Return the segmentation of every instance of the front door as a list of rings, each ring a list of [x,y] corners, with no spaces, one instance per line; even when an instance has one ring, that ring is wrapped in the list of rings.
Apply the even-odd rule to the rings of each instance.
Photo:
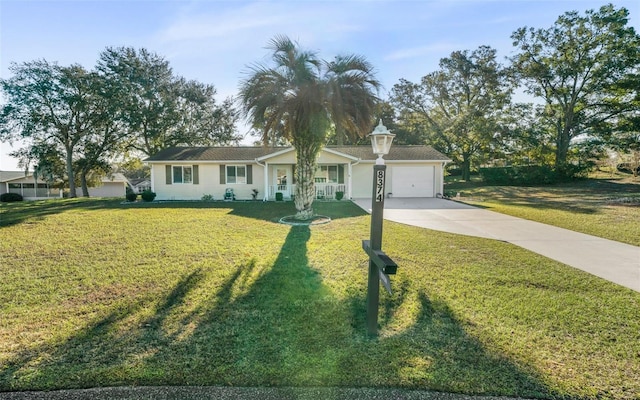
[[[281,192],[284,198],[290,198],[292,193],[291,194],[292,176],[292,170],[291,166],[277,166],[274,170],[275,174],[274,179],[276,183],[276,192]]]

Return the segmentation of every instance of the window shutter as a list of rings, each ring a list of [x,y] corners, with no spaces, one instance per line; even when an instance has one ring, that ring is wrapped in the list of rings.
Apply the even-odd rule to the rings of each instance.
[[[338,168],[338,183],[340,184],[344,184],[344,165],[340,164],[339,164],[337,168]]]
[[[172,183],[172,167],[171,165],[167,165],[165,166],[166,176],[166,183],[167,185],[171,185]]]
[[[253,183],[252,174],[252,165],[246,165],[246,178],[247,184],[251,184]]]
[[[225,183],[226,185],[226,166],[224,165],[220,165],[220,184],[224,185]]]
[[[296,184],[297,179],[296,178],[296,164],[293,164],[292,167],[292,176],[293,174],[292,180],[292,184]]]
[[[199,184],[199,166],[197,165],[193,165],[192,168],[192,172],[193,176],[192,178],[193,182],[191,183],[195,184]]]

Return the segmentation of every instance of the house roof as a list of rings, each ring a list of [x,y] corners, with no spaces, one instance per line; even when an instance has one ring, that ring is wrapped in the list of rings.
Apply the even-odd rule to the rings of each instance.
[[[20,179],[29,178],[33,178],[33,172],[29,172],[25,174],[25,171],[0,171],[0,182],[7,182]],[[128,182],[127,178],[121,173],[113,173],[101,178],[102,183],[113,182]]]
[[[5,182],[30,176],[31,176],[31,173],[25,173],[25,171],[0,171],[0,182]]]
[[[178,161],[251,161],[291,150],[291,147],[172,147],[163,150],[143,161],[147,162]],[[451,161],[448,157],[429,146],[409,146],[400,145],[392,147],[389,154],[383,158],[389,161]],[[371,146],[326,146],[327,149],[354,158],[364,160],[374,160],[378,157],[372,153]]]
[[[145,162],[162,161],[246,161],[255,159],[283,149],[282,147],[278,148],[254,147],[172,147],[163,150],[144,160]]]
[[[137,178],[133,179],[129,179],[129,183],[134,186],[139,185],[137,184],[142,184],[146,183],[146,184],[150,183],[150,179],[148,178]]]
[[[106,183],[110,182],[127,183],[129,182],[127,178],[121,173],[113,173],[108,175],[101,178],[101,182]]]
[[[430,146],[418,145],[397,145],[391,147],[389,154],[383,157],[385,160],[392,161],[452,161],[447,157]],[[344,153],[363,160],[374,160],[378,157],[373,153],[371,146],[367,145],[361,146],[327,146],[327,148],[335,150],[339,152]]]

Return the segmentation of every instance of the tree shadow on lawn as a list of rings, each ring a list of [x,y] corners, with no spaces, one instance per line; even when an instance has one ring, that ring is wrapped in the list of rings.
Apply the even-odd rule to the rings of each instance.
[[[120,204],[113,200],[77,198],[75,199],[58,199],[26,201],[11,203],[0,203],[0,227],[6,227],[35,220],[41,220],[47,216],[62,213],[73,210],[95,210],[113,207],[114,203]]]
[[[445,302],[431,301],[426,293],[415,291],[407,281],[399,280],[397,294],[391,297],[383,296],[381,318],[383,326],[402,316],[395,315],[395,310],[411,297],[418,299],[419,310],[415,319],[408,322],[406,328],[371,339],[365,334],[365,310],[366,270],[361,271],[362,285],[341,299],[323,282],[322,272],[310,265],[307,246],[312,233],[308,226],[291,228],[275,262],[267,267],[252,262],[229,269],[218,282],[211,278],[212,272],[200,269],[187,274],[159,302],[149,297],[115,305],[108,314],[89,323],[75,335],[60,343],[50,343],[25,350],[0,370],[0,390],[136,385],[178,385],[387,387],[529,397],[554,397],[554,393],[536,376],[521,369],[505,356],[488,352],[477,339],[468,335]]]
[[[293,215],[296,213],[294,202],[233,201],[226,202],[222,201],[205,202],[195,201],[191,202],[187,201],[167,201],[163,202],[137,203],[130,205],[124,203],[123,207],[166,208],[201,209],[227,209],[231,210],[229,214],[243,217],[250,218],[272,222],[277,222],[283,217]],[[350,201],[328,201],[324,202],[314,202],[313,207],[315,214],[328,216],[332,219],[348,218],[365,215],[367,214],[362,209]]]
[[[271,222],[278,222],[282,217],[295,214],[296,212],[293,202],[273,202],[251,201],[215,202],[193,201],[142,202],[130,203],[124,202],[120,199],[107,199],[80,198],[76,199],[57,199],[37,201],[27,201],[16,203],[0,204],[0,228],[40,220],[50,215],[79,210],[99,210],[104,209],[125,210],[137,208],[210,209],[230,209],[229,214]],[[316,214],[328,216],[332,219],[348,218],[367,214],[363,210],[350,201],[314,202],[314,210]]]
[[[479,193],[478,197],[484,201],[491,202],[494,198],[506,205],[528,206],[533,208],[542,209],[566,210],[578,213],[591,214],[600,212],[602,208],[609,200],[632,195],[640,194],[640,184],[623,183],[599,180],[587,180],[555,185],[527,187],[505,186],[491,186],[491,192]],[[491,208],[491,206],[485,206],[484,208]]]

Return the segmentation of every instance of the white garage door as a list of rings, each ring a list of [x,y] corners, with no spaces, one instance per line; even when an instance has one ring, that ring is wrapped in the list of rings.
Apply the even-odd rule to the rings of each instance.
[[[434,187],[434,166],[392,166],[392,193],[393,197],[434,197],[435,192]]]

